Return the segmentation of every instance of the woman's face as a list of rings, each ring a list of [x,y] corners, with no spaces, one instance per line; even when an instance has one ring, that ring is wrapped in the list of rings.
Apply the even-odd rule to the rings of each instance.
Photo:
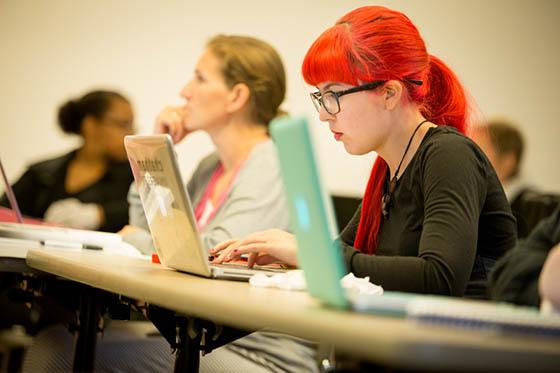
[[[331,131],[336,141],[341,141],[347,152],[353,155],[362,155],[378,149],[383,145],[387,138],[390,129],[387,110],[386,112],[383,99],[382,91],[362,91],[340,96],[339,101],[340,111],[334,115],[330,114],[322,107],[319,114],[320,121],[328,122]],[[352,85],[336,82],[324,82],[318,85],[318,89],[322,93],[330,90],[334,92],[342,91],[353,87]]]
[[[103,149],[106,156],[115,161],[125,161],[127,157],[124,145],[124,136],[134,134],[134,115],[131,105],[126,101],[115,97],[111,102],[109,108],[97,122],[95,135],[96,141]]]
[[[185,108],[184,124],[185,128],[190,131],[199,130],[208,130],[215,126],[225,122],[227,115],[226,107],[228,96],[231,92],[225,81],[221,71],[221,62],[211,51],[205,50],[197,62],[193,78],[185,86],[181,92],[181,96],[186,100]]]

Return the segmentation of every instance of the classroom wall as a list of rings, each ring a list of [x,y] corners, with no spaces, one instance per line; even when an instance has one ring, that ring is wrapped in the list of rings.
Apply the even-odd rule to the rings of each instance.
[[[135,106],[139,133],[150,133],[153,119],[163,106],[180,102],[178,91],[190,78],[197,58],[207,39],[217,33],[251,34],[267,40],[278,49],[285,62],[288,76],[288,95],[283,108],[294,114],[304,114],[310,119],[323,178],[330,192],[359,196],[364,188],[374,155],[360,157],[348,156],[317,117],[308,96],[309,91],[300,76],[300,64],[309,45],[327,27],[346,12],[369,2],[344,0],[223,1],[71,0],[0,0],[0,156],[13,182],[30,162],[66,152],[77,145],[77,139],[64,135],[55,125],[56,110],[61,103],[90,89],[104,87],[120,90],[130,97]],[[553,0],[525,0],[461,1],[437,0],[409,1],[401,0],[376,2],[406,12],[423,34],[430,52],[444,59],[460,76],[485,116],[505,115],[518,122],[527,137],[528,149],[524,173],[534,183],[546,189],[560,191],[560,153],[557,148],[560,138],[558,91],[560,84],[559,64],[560,50],[560,2]],[[192,134],[179,146],[178,152],[185,179],[191,173],[198,160],[212,149],[210,141],[202,134]]]

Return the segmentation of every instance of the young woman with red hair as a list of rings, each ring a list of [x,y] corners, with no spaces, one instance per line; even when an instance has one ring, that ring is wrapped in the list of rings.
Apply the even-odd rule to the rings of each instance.
[[[462,296],[485,297],[486,276],[493,261],[515,245],[515,222],[500,183],[488,160],[477,146],[464,135],[469,121],[469,105],[464,88],[454,73],[438,58],[429,54],[417,29],[405,14],[378,6],[367,6],[351,11],[325,32],[313,43],[304,60],[302,70],[305,81],[319,89],[310,95],[322,121],[327,122],[336,140],[341,141],[349,154],[360,155],[375,151],[377,155],[361,206],[340,237],[348,270],[361,277],[369,276],[371,281],[389,290]],[[280,261],[297,265],[295,239],[284,231],[272,230],[251,235],[241,240],[224,242],[212,250],[219,254],[217,262],[233,259],[244,253],[250,253],[250,264]]]

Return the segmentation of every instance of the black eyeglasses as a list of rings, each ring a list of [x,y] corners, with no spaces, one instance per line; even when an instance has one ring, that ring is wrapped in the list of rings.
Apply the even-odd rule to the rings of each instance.
[[[115,117],[109,116],[104,116],[102,122],[103,124],[107,124],[118,128],[124,130],[133,130],[134,128],[134,123],[129,119],[123,119]]]
[[[317,111],[320,112],[322,106],[329,114],[334,115],[340,112],[340,107],[339,98],[345,95],[357,92],[368,90],[372,90],[377,88],[385,83],[387,81],[379,80],[380,81],[375,81],[341,91],[335,91],[329,90],[322,93],[319,91],[311,93],[310,94],[313,103]]]
[[[367,90],[373,90],[388,82],[385,80],[378,80],[341,91],[335,91],[329,90],[322,93],[319,91],[311,93],[310,94],[312,101],[317,111],[320,112],[322,106],[329,114],[334,115],[340,113],[340,105],[339,98],[344,95]],[[403,81],[419,86],[423,84],[422,80],[404,79]]]

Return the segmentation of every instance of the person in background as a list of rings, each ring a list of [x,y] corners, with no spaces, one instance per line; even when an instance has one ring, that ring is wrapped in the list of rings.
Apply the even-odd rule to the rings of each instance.
[[[492,164],[503,187],[517,222],[517,230],[518,238],[526,238],[542,219],[550,215],[560,204],[560,195],[553,193],[544,193],[528,183],[522,172],[522,162],[526,147],[524,137],[518,126],[506,119],[493,119],[482,125],[474,127],[470,134],[472,138],[484,152]]]
[[[527,183],[523,180],[521,170],[522,162],[525,150],[525,144],[524,137],[517,125],[506,119],[495,119],[487,122],[486,124],[473,127],[470,136],[484,152],[490,161],[504,189],[509,202],[513,202],[527,187]]]
[[[70,100],[60,107],[58,113],[58,124],[65,133],[79,136],[82,140],[80,147],[62,156],[36,163],[30,166],[13,187],[22,214],[65,226],[75,228],[115,232],[121,229],[128,221],[128,204],[126,198],[129,186],[133,178],[127,159],[123,141],[124,136],[134,134],[134,115],[130,101],[121,94],[113,91],[95,90],[75,99]],[[9,207],[9,202],[5,194],[0,201],[1,206]]]
[[[302,70],[305,81],[318,89],[311,97],[322,121],[326,122],[336,141],[342,142],[347,152],[354,155],[363,155],[375,150],[377,156],[360,208],[341,234],[339,241],[349,271],[360,277],[369,276],[370,280],[388,290],[456,296],[486,297],[487,275],[494,261],[516,244],[515,222],[500,183],[490,163],[476,144],[464,135],[469,121],[469,105],[464,88],[452,70],[440,59],[428,53],[420,33],[407,16],[402,13],[379,6],[366,6],[352,11],[340,19],[313,43],[304,60]],[[297,245],[293,235],[279,230],[270,230],[220,244],[211,250],[217,263],[238,259],[240,255],[249,254],[249,265],[279,262],[297,265]]]
[[[560,245],[560,206],[552,215],[542,220],[526,239],[520,241],[515,248],[504,255],[496,264],[490,276],[489,287],[490,296],[494,300],[529,306],[539,307],[544,299],[548,299],[555,309],[560,311],[559,284],[557,280],[559,271]]]

